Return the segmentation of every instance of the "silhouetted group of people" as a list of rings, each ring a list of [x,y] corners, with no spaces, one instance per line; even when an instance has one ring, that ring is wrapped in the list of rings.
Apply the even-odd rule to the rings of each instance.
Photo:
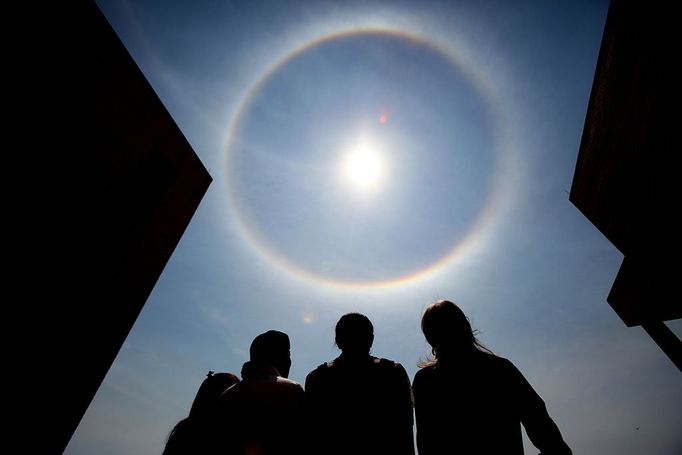
[[[433,359],[422,363],[411,384],[401,363],[369,355],[375,334],[371,321],[362,314],[350,313],[341,317],[336,326],[335,341],[342,353],[337,358],[319,366],[306,376],[305,387],[287,378],[291,365],[289,336],[274,329],[257,336],[250,346],[250,360],[243,365],[240,379],[229,373],[209,374],[200,387],[187,418],[179,422],[172,431],[166,444],[164,455],[373,454],[415,454],[413,427],[416,415],[417,447],[419,455],[444,454],[523,454],[521,424],[532,443],[544,454],[572,454],[550,416],[541,398],[511,362],[493,354],[478,342],[468,320],[459,307],[450,301],[442,300],[427,306],[420,323],[425,337],[432,348]]]

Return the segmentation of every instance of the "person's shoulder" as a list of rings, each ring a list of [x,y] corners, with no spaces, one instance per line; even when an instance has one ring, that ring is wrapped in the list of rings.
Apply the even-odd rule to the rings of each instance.
[[[291,379],[286,378],[279,376],[275,379],[277,383],[287,387],[300,388],[302,385],[298,382]]]
[[[276,386],[282,389],[286,389],[292,393],[297,394],[304,391],[302,385],[298,382],[287,378],[281,377],[276,377]]]
[[[399,363],[389,359],[385,358],[370,356],[370,362],[374,365],[376,365],[383,368],[394,368],[398,367],[401,368],[403,367]]]
[[[426,366],[421,367],[415,374],[414,379],[415,382],[433,376],[436,372],[437,370],[435,362],[431,364]]]
[[[329,370],[333,367],[333,361],[329,361],[331,362],[325,362],[319,365],[307,375],[308,378],[313,377],[315,377],[327,374]]]
[[[438,382],[438,370],[435,364],[430,364],[432,365],[423,366],[416,372],[412,381],[412,387],[413,393],[418,394],[416,393],[422,394],[427,391],[431,388],[433,384]]]
[[[326,362],[319,365],[306,376],[306,384],[313,382],[322,381],[327,378],[331,371],[333,365],[333,361],[331,362]]]
[[[415,376],[426,376],[434,373],[437,369],[437,364],[434,362],[419,368],[419,369],[415,374]]]
[[[399,362],[384,358],[375,357],[371,357],[371,363],[382,372],[389,375],[400,376],[406,376],[407,374],[405,368]]]
[[[391,367],[395,364],[398,363],[389,359],[372,356],[370,356],[370,362],[376,365],[379,365],[383,367]]]
[[[493,354],[485,352],[479,352],[477,357],[479,362],[483,367],[496,372],[500,374],[512,374],[518,371],[514,364],[506,358]]]
[[[506,368],[513,367],[513,363],[511,361],[504,357],[499,356],[495,354],[490,353],[481,351],[479,351],[479,358],[488,363],[502,368]]]

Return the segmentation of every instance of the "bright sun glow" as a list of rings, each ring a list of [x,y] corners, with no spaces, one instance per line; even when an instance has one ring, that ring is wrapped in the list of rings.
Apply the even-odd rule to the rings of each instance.
[[[365,143],[354,148],[344,157],[343,168],[343,172],[346,179],[353,187],[364,192],[378,188],[381,182],[384,171],[384,164],[380,153],[374,148]]]

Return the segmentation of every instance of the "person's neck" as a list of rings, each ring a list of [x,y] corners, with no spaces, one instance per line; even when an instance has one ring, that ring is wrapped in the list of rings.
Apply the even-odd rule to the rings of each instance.
[[[280,375],[277,369],[273,366],[268,364],[260,363],[252,361],[248,361],[243,365],[241,373],[242,379],[247,380],[260,380],[265,379],[269,377],[276,377]]]
[[[473,347],[467,347],[463,348],[445,350],[436,353],[437,362],[442,363],[451,363],[465,361],[475,356],[481,351]]]
[[[342,351],[339,357],[341,360],[349,362],[357,362],[366,361],[370,356],[369,352],[356,352]]]

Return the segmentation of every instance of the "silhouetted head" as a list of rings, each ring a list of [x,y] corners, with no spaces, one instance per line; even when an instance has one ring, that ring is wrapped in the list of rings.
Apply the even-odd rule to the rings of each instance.
[[[468,319],[459,307],[451,301],[441,300],[428,306],[424,312],[421,323],[422,330],[427,341],[432,347],[437,360],[450,357],[475,350],[489,351],[480,344],[476,338]]]
[[[210,370],[207,376],[202,383],[193,402],[192,406],[189,413],[189,417],[195,418],[208,416],[211,412],[222,392],[240,381],[235,375],[228,373],[214,373]]]
[[[288,335],[282,332],[274,330],[270,330],[257,336],[253,341],[250,347],[250,360],[256,363],[270,365],[276,368],[280,376],[287,378],[291,367],[290,348],[290,343]]]
[[[336,326],[335,333],[335,341],[337,346],[341,349],[344,354],[357,355],[368,355],[374,339],[373,326],[370,320],[364,315],[357,313],[350,313],[341,317]]]

